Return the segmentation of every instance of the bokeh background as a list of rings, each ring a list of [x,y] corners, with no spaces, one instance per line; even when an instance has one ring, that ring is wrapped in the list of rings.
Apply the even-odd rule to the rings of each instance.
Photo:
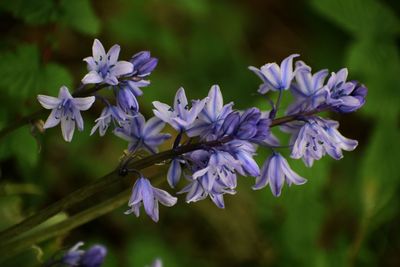
[[[220,84],[226,102],[234,100],[237,108],[256,106],[266,109],[268,104],[254,94],[261,81],[246,68],[250,65],[259,66],[267,62],[278,61],[295,52],[315,70],[326,68],[333,72],[343,67],[349,68],[350,78],[362,81],[369,89],[366,106],[355,113],[344,116],[329,114],[341,122],[340,130],[345,136],[359,140],[359,147],[339,162],[327,157],[308,170],[301,161],[290,160],[291,167],[310,181],[302,186],[285,188],[281,197],[275,199],[269,190],[252,191],[253,178],[240,178],[237,196],[226,196],[226,210],[219,210],[209,200],[187,205],[182,198],[174,208],[161,207],[159,224],[143,215],[139,218],[123,215],[125,206],[57,238],[42,243],[1,264],[1,266],[36,266],[42,261],[82,240],[89,244],[102,243],[108,246],[109,253],[104,266],[144,266],[157,257],[162,258],[166,267],[191,266],[400,266],[400,129],[399,113],[400,101],[400,59],[399,55],[400,5],[397,0],[313,0],[309,1],[253,0],[234,1],[222,0],[115,0],[1,0],[0,8],[0,127],[40,108],[36,94],[57,94],[60,86],[76,87],[87,70],[82,58],[90,55],[93,38],[99,38],[107,48],[116,43],[122,46],[121,58],[128,58],[140,50],[149,50],[160,62],[151,77],[152,84],[140,99],[141,111],[148,117],[152,115],[151,101],[158,100],[170,103],[179,86],[184,86],[190,98],[204,98],[212,84]],[[29,126],[23,127],[0,141],[0,230],[5,228],[112,170],[116,166],[127,144],[109,133],[105,137],[89,136],[90,129],[101,108],[99,104],[85,114],[85,132],[76,133],[71,144],[63,142],[59,128],[49,130],[43,135],[31,132]],[[165,177],[167,166],[157,166],[145,172],[154,176]],[[67,213],[57,216],[51,223],[65,219],[85,207],[76,207]],[[267,154],[259,153],[260,164]]]

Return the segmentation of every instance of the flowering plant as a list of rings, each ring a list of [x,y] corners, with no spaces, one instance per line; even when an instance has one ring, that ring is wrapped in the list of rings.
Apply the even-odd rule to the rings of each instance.
[[[169,165],[163,177],[171,188],[180,188],[177,194],[184,194],[187,203],[195,202],[209,198],[219,208],[225,208],[225,195],[235,195],[239,176],[249,176],[254,178],[254,191],[269,186],[273,196],[279,197],[285,185],[303,185],[308,181],[291,169],[290,163],[284,156],[284,150],[289,150],[290,158],[303,160],[307,167],[312,167],[314,161],[328,155],[337,160],[343,157],[343,150],[352,151],[357,147],[357,141],[344,137],[338,130],[339,122],[318,116],[320,112],[328,111],[342,113],[353,112],[364,106],[367,88],[357,81],[347,81],[347,68],[328,75],[328,70],[321,70],[315,73],[302,61],[292,62],[300,55],[294,54],[284,59],[281,64],[269,63],[258,68],[248,67],[262,80],[258,92],[270,108],[266,110],[250,107],[244,110],[235,110],[233,102],[224,105],[222,91],[218,85],[212,85],[206,98],[188,101],[184,88],[179,88],[171,105],[154,100],[153,117],[146,120],[140,109],[138,98],[143,94],[143,89],[151,84],[148,78],[157,65],[158,60],[145,51],[137,53],[128,61],[119,61],[120,46],[115,45],[106,53],[100,41],[96,39],[93,44],[93,56],[84,59],[88,67],[88,73],[83,77],[81,86],[71,94],[66,86],[61,87],[58,97],[38,95],[39,104],[51,111],[43,127],[47,130],[60,124],[64,141],[72,142],[75,126],[82,131],[84,127],[84,121],[80,111],[86,111],[96,102],[104,106],[90,133],[98,131],[101,137],[111,130],[114,135],[127,141],[127,153],[116,170],[96,182],[73,193],[59,202],[53,204],[17,225],[0,233],[1,238],[21,235],[35,225],[99,192],[104,188],[122,180],[134,181],[128,202],[129,210],[125,213],[139,216],[142,205],[146,214],[156,223],[159,219],[159,203],[170,208],[177,203],[177,198],[163,189],[157,188],[151,178],[143,174],[142,170],[155,164],[162,163]],[[283,132],[291,135],[289,144],[283,144],[270,130],[277,126]],[[261,148],[272,152],[260,167],[255,158]],[[86,253],[73,249],[67,259],[84,261]],[[289,91],[294,100],[284,112],[281,107],[281,101]],[[170,150],[159,152],[159,147],[173,137]],[[126,201],[126,192],[105,204]],[[162,132],[167,124],[176,131],[173,135]],[[43,111],[30,116],[28,121],[39,118]],[[112,91],[113,97],[103,96],[102,91]],[[96,250],[96,256],[105,254],[104,250]],[[14,245],[16,241],[12,239],[6,245]],[[285,113],[281,118],[276,115]],[[111,210],[104,208],[104,212]],[[277,94],[276,100],[272,99]],[[80,256],[75,258],[70,255]]]

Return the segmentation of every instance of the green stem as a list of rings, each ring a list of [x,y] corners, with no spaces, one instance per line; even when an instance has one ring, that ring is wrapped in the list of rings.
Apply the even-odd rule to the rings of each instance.
[[[17,254],[18,252],[28,248],[32,245],[63,234],[79,226],[106,214],[114,210],[127,203],[131,192],[131,190],[126,190],[105,201],[75,215],[63,221],[45,228],[33,232],[33,233],[26,235],[4,242],[0,245],[0,259],[4,260]]]

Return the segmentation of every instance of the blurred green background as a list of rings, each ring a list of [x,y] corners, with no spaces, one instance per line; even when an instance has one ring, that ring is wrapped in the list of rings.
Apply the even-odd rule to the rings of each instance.
[[[281,198],[274,198],[269,190],[252,191],[253,178],[240,178],[237,196],[226,196],[226,210],[219,210],[209,200],[188,205],[180,197],[178,205],[172,208],[161,207],[159,224],[154,223],[143,214],[140,218],[122,215],[126,206],[80,227],[63,236],[40,244],[5,262],[1,266],[33,266],[81,240],[89,245],[98,242],[108,245],[109,253],[104,266],[144,266],[157,257],[162,258],[166,267],[193,266],[400,266],[400,129],[400,59],[399,55],[400,5],[399,1],[357,0],[261,1],[169,0],[106,1],[72,0],[1,0],[0,5],[0,127],[40,108],[36,98],[37,93],[55,95],[61,86],[76,87],[87,70],[82,58],[91,55],[92,39],[99,38],[107,49],[116,42],[122,46],[121,58],[128,58],[140,50],[149,50],[160,62],[151,77],[152,85],[144,89],[145,95],[139,99],[142,112],[148,117],[152,115],[151,101],[158,100],[170,103],[177,89],[184,86],[190,98],[204,97],[212,84],[220,84],[226,102],[235,101],[237,109],[256,105],[267,109],[267,103],[254,94],[261,81],[246,68],[250,65],[259,66],[267,62],[280,61],[289,54],[297,52],[315,70],[328,67],[331,72],[343,67],[349,67],[350,78],[362,81],[369,89],[366,105],[356,113],[344,116],[329,114],[341,122],[340,130],[347,137],[359,140],[359,147],[339,162],[327,157],[308,170],[301,161],[290,160],[291,167],[309,180],[304,186],[285,188]],[[112,170],[127,145],[109,132],[103,139],[97,136],[89,137],[90,130],[102,107],[97,104],[85,115],[85,132],[76,134],[71,144],[64,142],[59,128],[49,130],[43,135],[31,134],[29,126],[19,129],[0,141],[0,230],[5,228]],[[145,172],[149,175],[166,176],[166,166],[158,166]],[[259,153],[260,164],[267,154]],[[69,215],[65,214],[54,219],[61,220]],[[76,207],[70,215],[84,207]]]

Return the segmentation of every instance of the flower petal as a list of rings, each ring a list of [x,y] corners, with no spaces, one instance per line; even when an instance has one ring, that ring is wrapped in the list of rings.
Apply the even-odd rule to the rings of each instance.
[[[97,39],[95,39],[92,47],[92,51],[93,57],[95,61],[101,62],[105,60],[106,54],[103,46],[101,42]]]
[[[157,200],[162,204],[165,206],[170,207],[176,204],[177,202],[177,198],[172,196],[167,192],[163,190],[157,188],[153,188],[154,195]]]
[[[56,117],[57,109],[53,109],[50,114],[45,123],[43,127],[45,129],[51,128],[59,124],[60,122],[60,117]]]
[[[109,50],[107,54],[108,65],[111,66],[116,64],[119,56],[120,50],[120,46],[118,45],[113,45]]]
[[[90,97],[75,98],[74,97],[73,102],[75,106],[78,110],[82,110],[83,111],[87,110],[92,106],[95,101],[95,97],[93,96],[88,96]]]
[[[132,72],[133,71],[133,67],[132,63],[131,63],[127,61],[118,61],[115,65],[115,66],[110,69],[111,74],[115,76],[119,76],[128,74]]]
[[[93,70],[86,74],[81,81],[84,84],[92,84],[101,83],[103,81],[103,77],[100,76],[99,73]]]
[[[171,163],[168,170],[167,176],[167,180],[170,186],[173,188],[176,186],[180,179],[182,173],[182,169],[180,164],[180,160],[178,159],[173,159]]]
[[[71,142],[74,133],[75,127],[75,121],[70,119],[65,118],[67,117],[62,117],[61,120],[61,128],[63,137],[65,141],[70,142]]]
[[[53,109],[58,107],[61,102],[61,100],[55,97],[43,95],[38,95],[37,98],[41,105],[46,109]]]

